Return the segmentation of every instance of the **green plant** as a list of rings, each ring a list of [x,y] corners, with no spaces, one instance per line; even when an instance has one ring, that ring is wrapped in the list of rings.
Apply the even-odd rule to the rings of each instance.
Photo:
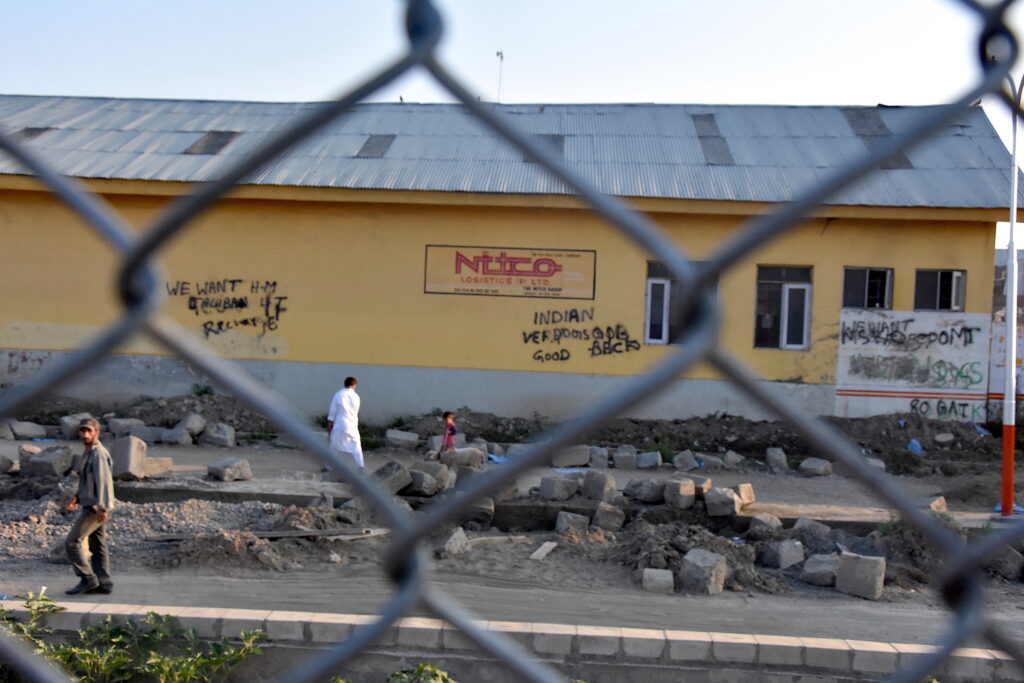
[[[415,668],[393,673],[387,678],[387,683],[457,683],[448,673],[429,663],[421,663]]]
[[[196,383],[192,385],[192,393],[196,396],[200,397],[205,396],[211,396],[215,393],[212,387],[213,386],[201,384]]]
[[[890,517],[888,521],[879,523],[877,530],[881,536],[889,536],[895,531],[898,523],[898,518],[892,513],[890,513]]]
[[[182,630],[171,617],[149,612],[140,623],[129,620],[121,625],[108,616],[101,624],[79,630],[77,639],[71,642],[47,642],[42,638],[53,633],[42,625],[46,615],[63,609],[41,593],[17,597],[23,600],[29,615],[25,622],[15,620],[9,611],[0,609],[0,622],[34,646],[37,652],[58,663],[82,683],[112,683],[142,679],[170,683],[224,680],[231,671],[248,658],[262,653],[255,641],[266,635],[261,631],[241,632],[237,644],[226,638],[209,643],[201,642],[194,629]],[[4,670],[0,667],[0,680],[4,680]]]

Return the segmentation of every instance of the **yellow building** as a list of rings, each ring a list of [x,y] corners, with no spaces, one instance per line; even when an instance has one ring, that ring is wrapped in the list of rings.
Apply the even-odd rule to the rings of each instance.
[[[358,376],[365,420],[461,406],[508,415],[565,417],[621,386],[668,352],[684,321],[667,268],[600,219],[514,146],[495,137],[458,105],[367,104],[268,166],[189,227],[161,253],[167,314],[310,414],[322,413],[345,375]],[[985,404],[995,225],[1007,215],[1010,158],[979,107],[928,142],[839,194],[802,225],[746,257],[716,283],[722,315],[719,344],[817,414],[863,415],[913,409],[961,419]],[[555,151],[576,172],[650,217],[694,260],[708,259],[753,218],[796,196],[886,136],[910,126],[927,108],[872,108],[662,105],[494,105],[495,109]],[[142,229],[195,183],[214,177],[313,105],[0,96],[0,128],[100,195],[130,224]],[[0,160],[0,288],[0,383],[17,384],[60,355],[77,347],[121,314],[114,288],[117,260],[108,246],[11,159]],[[148,339],[138,337],[85,378],[59,392],[114,403],[137,397],[186,393],[204,380]],[[716,413],[765,416],[707,367],[699,366],[633,415],[671,418]]]

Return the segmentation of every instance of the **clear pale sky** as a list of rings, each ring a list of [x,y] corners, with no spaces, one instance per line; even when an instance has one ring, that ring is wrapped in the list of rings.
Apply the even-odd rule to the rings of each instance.
[[[979,74],[976,39],[980,24],[955,0],[625,0],[435,0],[447,22],[440,57],[482,100],[498,100],[499,50],[503,51],[501,102],[631,102],[741,104],[919,105],[945,102],[965,90]],[[399,0],[89,0],[35,0],[6,4],[0,33],[0,89],[2,93],[273,101],[309,101],[331,98],[402,52],[404,3]],[[451,101],[426,75],[414,74],[377,93],[371,100],[418,102]],[[985,100],[985,108],[1003,139],[1009,141],[1009,117],[1001,103]],[[1024,27],[1024,3],[1017,3],[1011,26]],[[1024,63],[1013,69],[1020,78]]]

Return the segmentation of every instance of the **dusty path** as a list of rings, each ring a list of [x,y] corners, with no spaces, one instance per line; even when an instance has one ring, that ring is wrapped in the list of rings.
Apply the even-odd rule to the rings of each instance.
[[[825,589],[793,591],[775,595],[727,592],[715,597],[653,595],[642,591],[622,567],[606,567],[591,580],[590,568],[575,575],[572,566],[559,566],[561,579],[539,573],[528,577],[503,575],[499,565],[481,572],[487,559],[461,565],[455,560],[443,562],[430,578],[437,585],[485,619],[847,638],[895,642],[928,643],[938,636],[950,617],[935,598],[921,597],[871,603]],[[336,565],[308,563],[307,569],[277,572],[198,567],[156,570],[123,559],[119,567],[115,550],[115,594],[85,596],[84,601],[147,605],[183,605],[372,614],[392,591],[370,558],[376,549],[370,548],[364,561]],[[869,507],[879,505],[875,498],[848,479],[836,476],[812,479],[755,472],[714,472],[716,486],[753,482],[759,501],[774,503],[809,503]],[[260,445],[238,449],[150,447],[150,455],[174,457],[176,476],[202,477],[207,464],[230,454],[248,458],[258,479],[285,477],[298,483],[313,477],[320,467],[314,458],[293,450]],[[68,567],[37,562],[13,562],[0,569],[0,594],[15,595],[47,585],[49,594],[64,600],[62,591],[74,582]],[[1006,624],[1010,633],[1024,640],[1024,594],[1017,585],[1007,589],[1005,584],[992,589],[990,615]],[[934,480],[903,477],[901,481],[909,496],[922,497],[938,491]],[[550,470],[541,467],[521,479],[520,490],[524,492]],[[376,453],[368,456],[369,469],[388,458],[410,459],[421,456]],[[654,476],[644,472],[614,472],[621,488],[630,478]]]
[[[936,603],[932,604],[860,601],[825,590],[813,594],[755,595],[728,592],[715,597],[651,595],[635,588],[584,590],[563,590],[520,582],[450,572],[433,576],[433,582],[484,619],[783,635],[845,638],[889,642],[927,643],[937,638],[949,621],[949,613]],[[235,577],[178,571],[117,574],[115,594],[83,596],[80,601],[131,604],[275,609],[299,611],[374,614],[390,593],[389,583],[374,571],[341,567],[330,571],[300,571],[265,577]],[[49,594],[71,601],[59,593],[74,582],[66,567],[49,566],[45,571],[0,580],[0,592],[12,595],[47,585]],[[1024,604],[1006,604],[994,596],[988,612],[1017,637],[1024,641]]]

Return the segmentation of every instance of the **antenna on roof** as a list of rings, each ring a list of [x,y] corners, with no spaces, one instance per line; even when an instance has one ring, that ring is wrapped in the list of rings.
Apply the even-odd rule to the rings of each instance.
[[[502,78],[503,65],[504,57],[503,50],[499,49],[496,53],[496,56],[499,60],[498,86],[497,91],[497,101],[499,104],[501,100]]]

